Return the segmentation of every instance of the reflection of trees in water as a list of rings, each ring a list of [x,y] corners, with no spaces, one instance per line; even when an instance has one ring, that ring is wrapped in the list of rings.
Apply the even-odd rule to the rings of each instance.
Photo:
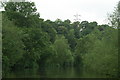
[[[41,67],[40,69],[36,70],[29,69],[21,71],[11,72],[13,73],[8,74],[8,78],[85,78],[88,77],[86,78],[92,77],[90,78],[95,77],[102,77],[99,75],[90,73],[90,72],[78,67]]]
[[[41,74],[40,75],[44,77],[44,76],[48,78],[50,77],[55,78],[60,78],[58,77],[65,78],[76,78],[77,77],[78,78],[79,77],[80,79],[81,73],[79,69],[80,68],[74,67],[46,67],[48,68],[44,68],[40,70]]]

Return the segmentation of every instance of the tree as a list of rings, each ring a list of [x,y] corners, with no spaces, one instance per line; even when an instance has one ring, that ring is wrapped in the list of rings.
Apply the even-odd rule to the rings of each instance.
[[[89,24],[89,22],[87,21],[82,21],[81,24],[82,29],[83,28],[87,28]]]
[[[50,50],[48,51],[50,43],[48,34],[44,32],[41,32],[43,31],[39,28],[24,28],[23,32],[24,31],[23,39],[22,40],[25,46],[25,48],[24,46],[25,53],[23,57],[18,63],[17,65],[16,63],[16,68],[20,66],[24,69],[27,68],[31,68],[29,69],[34,68],[32,69],[39,68],[37,67],[42,64],[39,63],[45,60],[41,60],[44,55],[49,55],[50,51]]]
[[[89,34],[89,36],[88,37],[94,41],[92,45],[90,47],[92,46],[92,48],[87,48],[86,47],[87,51],[85,55],[83,55],[82,61],[83,59],[84,69],[85,70],[87,70],[95,72],[95,74],[101,74],[108,77],[118,77],[118,31],[115,29],[109,27],[108,26],[106,30],[103,31],[105,32],[99,32],[99,30],[97,34],[96,32],[94,33]],[[91,38],[96,37],[93,39]],[[101,37],[101,39],[98,38]]]
[[[23,13],[21,14],[25,17],[27,17],[31,15],[35,15],[39,16],[39,14],[35,12],[37,11],[37,10],[35,6],[34,2],[7,2],[4,7],[5,7],[5,11],[10,12],[14,12]]]
[[[71,52],[67,41],[64,36],[60,35],[59,35],[56,40],[54,44],[54,48],[56,51],[56,60],[57,62],[56,63],[61,66],[70,65],[73,63],[73,57]]]
[[[57,30],[58,34],[62,34],[66,35],[67,33],[67,28],[64,26],[59,26]]]
[[[66,38],[68,39],[68,42],[70,46],[72,52],[73,51],[74,52],[77,42],[74,34],[74,29],[71,29],[68,33]]]
[[[75,34],[75,38],[79,39],[80,37],[80,31],[81,25],[80,27],[80,22],[76,21],[78,22],[74,22],[72,25],[73,28],[75,33],[73,34]]]
[[[7,4],[6,2],[4,6],[7,17],[8,15],[9,20],[11,20],[19,27],[39,27],[40,24],[39,19],[39,13],[36,12],[37,10],[35,6],[34,2],[7,2]]]
[[[47,32],[50,37],[50,40],[53,44],[56,38],[56,35],[57,33],[55,29],[53,28],[51,23],[53,23],[49,20],[42,22],[41,27],[44,32]]]
[[[88,50],[93,48],[94,42],[94,41],[96,38],[96,37],[91,35],[90,37],[89,34],[85,36],[84,37],[79,39],[77,42],[77,44],[75,50],[74,56],[75,60],[74,64],[76,65],[74,66],[79,66],[83,67],[84,63],[83,65],[83,57],[86,53],[87,55]]]
[[[70,30],[72,28],[71,25],[71,21],[68,19],[63,22],[64,26],[68,29],[66,30]]]
[[[120,27],[120,1],[119,1],[115,10],[112,14],[109,15],[108,19],[114,28],[115,27]]]
[[[80,25],[81,25],[81,29],[80,36],[81,37],[85,36],[91,33],[95,28],[96,26],[97,28],[97,22],[90,22],[90,23],[87,21],[82,21]]]
[[[57,25],[58,26],[63,26],[62,23],[63,25],[63,21],[60,19],[56,19],[55,22]]]
[[[18,61],[21,59],[24,53],[24,49],[23,51],[24,45],[22,41],[23,36],[22,35],[22,31],[18,28],[10,21],[8,20],[4,14],[3,15],[4,19],[3,20],[3,24],[2,35],[3,33],[2,40],[2,46],[3,44],[2,49],[2,53],[3,53],[2,57],[3,65],[2,64],[3,70],[3,76],[7,74],[9,71],[9,70],[13,70],[15,68],[13,68],[14,66],[17,62]]]

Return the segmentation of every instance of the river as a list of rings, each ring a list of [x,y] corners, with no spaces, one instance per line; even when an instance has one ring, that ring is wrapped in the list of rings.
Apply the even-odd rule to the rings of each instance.
[[[59,68],[53,67],[55,68],[48,67],[50,68],[44,68],[37,70],[29,70],[31,69],[22,70],[14,72],[9,73],[6,77],[7,78],[105,78],[105,76],[98,75],[93,73],[94,72],[85,72],[79,69],[80,68],[72,67],[63,68]]]

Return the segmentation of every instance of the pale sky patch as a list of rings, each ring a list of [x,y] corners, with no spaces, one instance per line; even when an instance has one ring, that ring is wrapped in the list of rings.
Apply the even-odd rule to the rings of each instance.
[[[40,17],[46,20],[49,19],[53,21],[54,21],[58,18],[64,21],[64,20],[69,19],[73,22],[75,18],[74,15],[77,14],[82,15],[79,17],[81,21],[85,21],[84,20],[91,22],[94,21],[97,21],[99,25],[100,24],[106,24],[108,23],[107,19],[107,15],[108,13],[112,13],[114,10],[119,0],[27,0],[30,1],[35,2],[37,8],[37,12],[41,13],[40,14]]]
[[[36,5],[39,13],[40,13],[41,18],[45,19],[45,20],[49,19],[53,21],[54,21],[58,18],[64,20],[69,19],[73,22],[75,18],[74,15],[77,14],[81,15],[80,20],[81,18],[81,22],[82,21],[86,20],[90,22],[95,21],[96,21],[100,24],[104,24],[108,22],[106,22],[107,16],[108,13],[112,13],[114,11],[114,7],[116,7],[117,3],[120,0],[30,0],[34,2],[35,2]]]

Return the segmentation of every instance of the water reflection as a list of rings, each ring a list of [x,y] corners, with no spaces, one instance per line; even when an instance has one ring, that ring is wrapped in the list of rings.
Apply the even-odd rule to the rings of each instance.
[[[7,76],[7,78],[92,78],[101,77],[99,78],[104,77],[99,75],[93,74],[89,72],[82,71],[82,69],[75,67],[68,67],[64,68],[56,67],[46,67],[48,68],[42,67],[41,69],[35,70],[26,69],[28,70],[22,70],[15,72],[9,73]]]
[[[76,68],[72,67],[67,67],[65,68],[49,68],[45,69],[46,76],[49,78],[80,78],[81,73],[80,73],[82,71],[79,71],[79,74],[77,69],[76,71]]]

